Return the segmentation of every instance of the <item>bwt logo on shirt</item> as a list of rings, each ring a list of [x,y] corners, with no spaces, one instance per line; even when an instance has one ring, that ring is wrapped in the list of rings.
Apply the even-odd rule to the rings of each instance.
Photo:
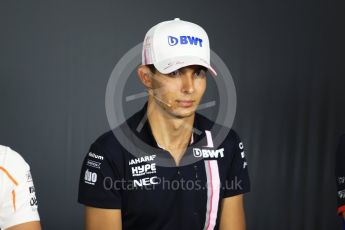
[[[224,157],[224,148],[219,149],[215,150],[211,149],[207,149],[193,148],[193,154],[195,157],[212,158],[220,158]]]
[[[181,37],[168,36],[168,43],[170,46],[174,46],[178,44],[184,45],[188,44],[193,45],[200,45],[198,46],[202,47],[202,42],[204,41],[200,38],[192,36],[179,36]]]

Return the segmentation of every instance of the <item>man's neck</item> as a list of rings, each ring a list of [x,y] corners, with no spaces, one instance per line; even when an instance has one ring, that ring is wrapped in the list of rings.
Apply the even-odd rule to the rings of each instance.
[[[158,145],[163,148],[169,151],[175,159],[175,155],[179,160],[182,156],[189,143],[191,138],[195,114],[191,116],[183,118],[178,118],[173,116],[168,113],[162,108],[153,100],[149,99],[147,107],[147,115],[149,123],[151,127],[152,133]]]

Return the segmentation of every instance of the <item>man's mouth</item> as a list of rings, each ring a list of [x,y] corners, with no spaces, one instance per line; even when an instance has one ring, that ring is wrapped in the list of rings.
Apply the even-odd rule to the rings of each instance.
[[[179,106],[186,108],[193,106],[193,103],[196,101],[192,100],[176,100],[176,102],[177,102]]]

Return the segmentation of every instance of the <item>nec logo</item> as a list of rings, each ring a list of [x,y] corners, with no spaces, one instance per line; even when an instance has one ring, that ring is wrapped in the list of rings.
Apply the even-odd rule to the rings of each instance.
[[[155,177],[150,177],[144,178],[137,180],[133,180],[133,183],[134,187],[141,187],[151,185],[159,184],[159,180],[158,180],[157,176],[153,176]]]
[[[219,149],[215,150],[211,149],[207,149],[193,148],[193,154],[195,157],[212,158],[220,158],[224,157],[224,148]]]
[[[178,44],[184,45],[186,44],[195,45],[197,46],[198,44],[201,48],[202,46],[202,42],[204,41],[200,38],[191,36],[179,36],[181,37],[168,36],[168,43],[170,46],[174,46]]]

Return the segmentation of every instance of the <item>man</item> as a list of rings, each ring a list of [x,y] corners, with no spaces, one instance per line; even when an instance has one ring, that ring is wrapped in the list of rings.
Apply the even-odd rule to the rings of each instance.
[[[337,150],[336,161],[336,172],[338,196],[338,213],[342,218],[343,216],[343,222],[344,228],[345,230],[345,134],[340,137],[340,138]]]
[[[17,230],[41,230],[39,215],[37,209],[37,202],[35,194],[35,190],[30,172],[30,168],[29,166],[20,155],[8,147],[2,146],[0,144],[0,229]]]
[[[84,161],[81,172],[79,188],[79,202],[86,205],[85,217],[86,230],[105,230],[126,229],[157,230],[161,229],[174,230],[226,229],[239,230],[245,229],[245,222],[243,206],[243,193],[249,192],[249,180],[243,145],[234,130],[228,130],[225,140],[220,141],[216,138],[217,134],[214,130],[222,130],[221,126],[196,113],[197,108],[206,89],[206,73],[207,69],[215,76],[216,72],[210,65],[210,48],[207,34],[199,25],[177,19],[160,23],[148,31],[144,40],[142,56],[142,65],[138,67],[137,74],[148,92],[148,100],[144,107],[118,128],[103,135],[92,144],[89,152]],[[118,138],[122,130],[127,138]],[[139,156],[143,151],[146,156]],[[133,151],[127,151],[132,147]]]

